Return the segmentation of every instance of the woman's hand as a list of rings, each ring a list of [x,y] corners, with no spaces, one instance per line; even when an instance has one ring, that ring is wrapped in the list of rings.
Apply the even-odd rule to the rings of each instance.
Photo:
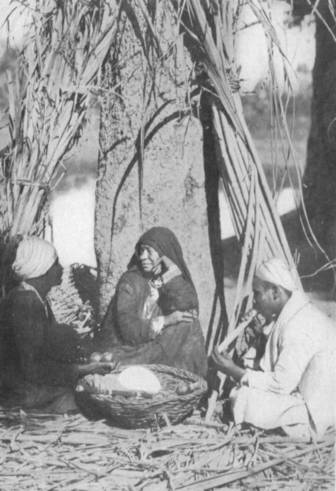
[[[188,323],[193,321],[195,317],[194,316],[191,312],[187,311],[181,311],[177,310],[166,316],[164,318],[164,325],[167,326],[174,324],[183,322],[187,322]]]

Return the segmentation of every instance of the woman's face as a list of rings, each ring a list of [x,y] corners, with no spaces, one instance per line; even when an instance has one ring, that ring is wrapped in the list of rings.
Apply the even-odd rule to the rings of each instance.
[[[160,259],[160,255],[159,254],[153,247],[143,244],[141,244],[139,248],[139,253],[138,255],[142,270],[146,273],[150,273],[158,264]]]

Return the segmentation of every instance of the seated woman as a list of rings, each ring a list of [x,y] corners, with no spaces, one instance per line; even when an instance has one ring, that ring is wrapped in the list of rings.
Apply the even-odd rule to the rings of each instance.
[[[126,271],[119,280],[114,297],[110,305],[100,333],[96,339],[97,347],[101,346],[104,350],[112,350],[120,362],[129,364],[144,363],[158,363],[188,370],[202,376],[206,376],[207,362],[203,336],[198,318],[198,299],[189,271],[185,263],[181,247],[176,237],[168,228],[154,227],[142,235],[135,248],[135,252]]]
[[[0,368],[2,387],[6,392],[6,403],[26,408],[42,409],[48,412],[58,412],[62,413],[77,409],[72,392],[78,378],[89,373],[108,373],[111,367],[110,363],[77,363],[83,354],[78,334],[68,326],[57,324],[46,297],[52,287],[61,283],[62,269],[59,263],[56,251],[52,244],[36,237],[25,237],[19,243],[12,269],[20,281],[19,285],[11,290],[3,306],[1,324],[2,363]]]

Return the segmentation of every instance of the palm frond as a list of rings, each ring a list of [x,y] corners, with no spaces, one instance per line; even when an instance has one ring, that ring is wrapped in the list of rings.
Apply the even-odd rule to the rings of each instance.
[[[91,88],[100,70],[104,60],[115,39],[119,7],[103,0],[97,0],[93,2],[59,2],[55,0],[48,0],[44,2],[37,2],[29,9],[30,21],[30,34],[18,60],[18,67],[7,69],[7,84],[9,97],[8,116],[10,135],[10,148],[6,158],[9,162],[6,167],[8,211],[6,225],[11,234],[38,232],[41,214],[50,191],[62,172],[62,159],[75,143],[86,121],[88,108],[93,94]],[[16,4],[27,13],[28,8],[25,2],[17,0]]]
[[[210,89],[214,94],[212,103],[213,117],[213,129],[217,143],[217,159],[227,198],[229,203],[237,237],[242,246],[242,257],[238,281],[235,306],[231,320],[229,330],[234,327],[241,312],[251,300],[252,279],[257,262],[275,255],[283,257],[295,270],[293,258],[265,176],[263,168],[245,120],[239,94],[231,90],[229,75],[237,73],[238,69],[235,65],[234,41],[241,8],[246,3],[239,0],[231,1],[211,1],[212,16],[207,9],[207,3],[199,0],[190,0],[185,3],[185,11],[179,14],[182,20],[183,26],[187,33],[197,45],[200,60],[207,75]],[[281,50],[277,36],[262,2],[252,0],[247,2],[256,14],[272,44]]]

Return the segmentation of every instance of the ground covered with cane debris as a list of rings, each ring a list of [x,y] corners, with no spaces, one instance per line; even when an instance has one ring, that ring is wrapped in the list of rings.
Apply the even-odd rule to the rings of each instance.
[[[0,410],[0,489],[8,491],[15,490],[91,490],[139,490],[150,491],[177,490],[200,491],[219,488],[238,489],[257,489],[334,490],[334,450],[335,434],[331,431],[321,442],[311,443],[290,439],[277,433],[263,432],[252,428],[247,429],[217,422],[206,424],[197,412],[179,425],[139,430],[126,430],[113,427],[102,421],[89,421],[80,415],[61,416]]]

